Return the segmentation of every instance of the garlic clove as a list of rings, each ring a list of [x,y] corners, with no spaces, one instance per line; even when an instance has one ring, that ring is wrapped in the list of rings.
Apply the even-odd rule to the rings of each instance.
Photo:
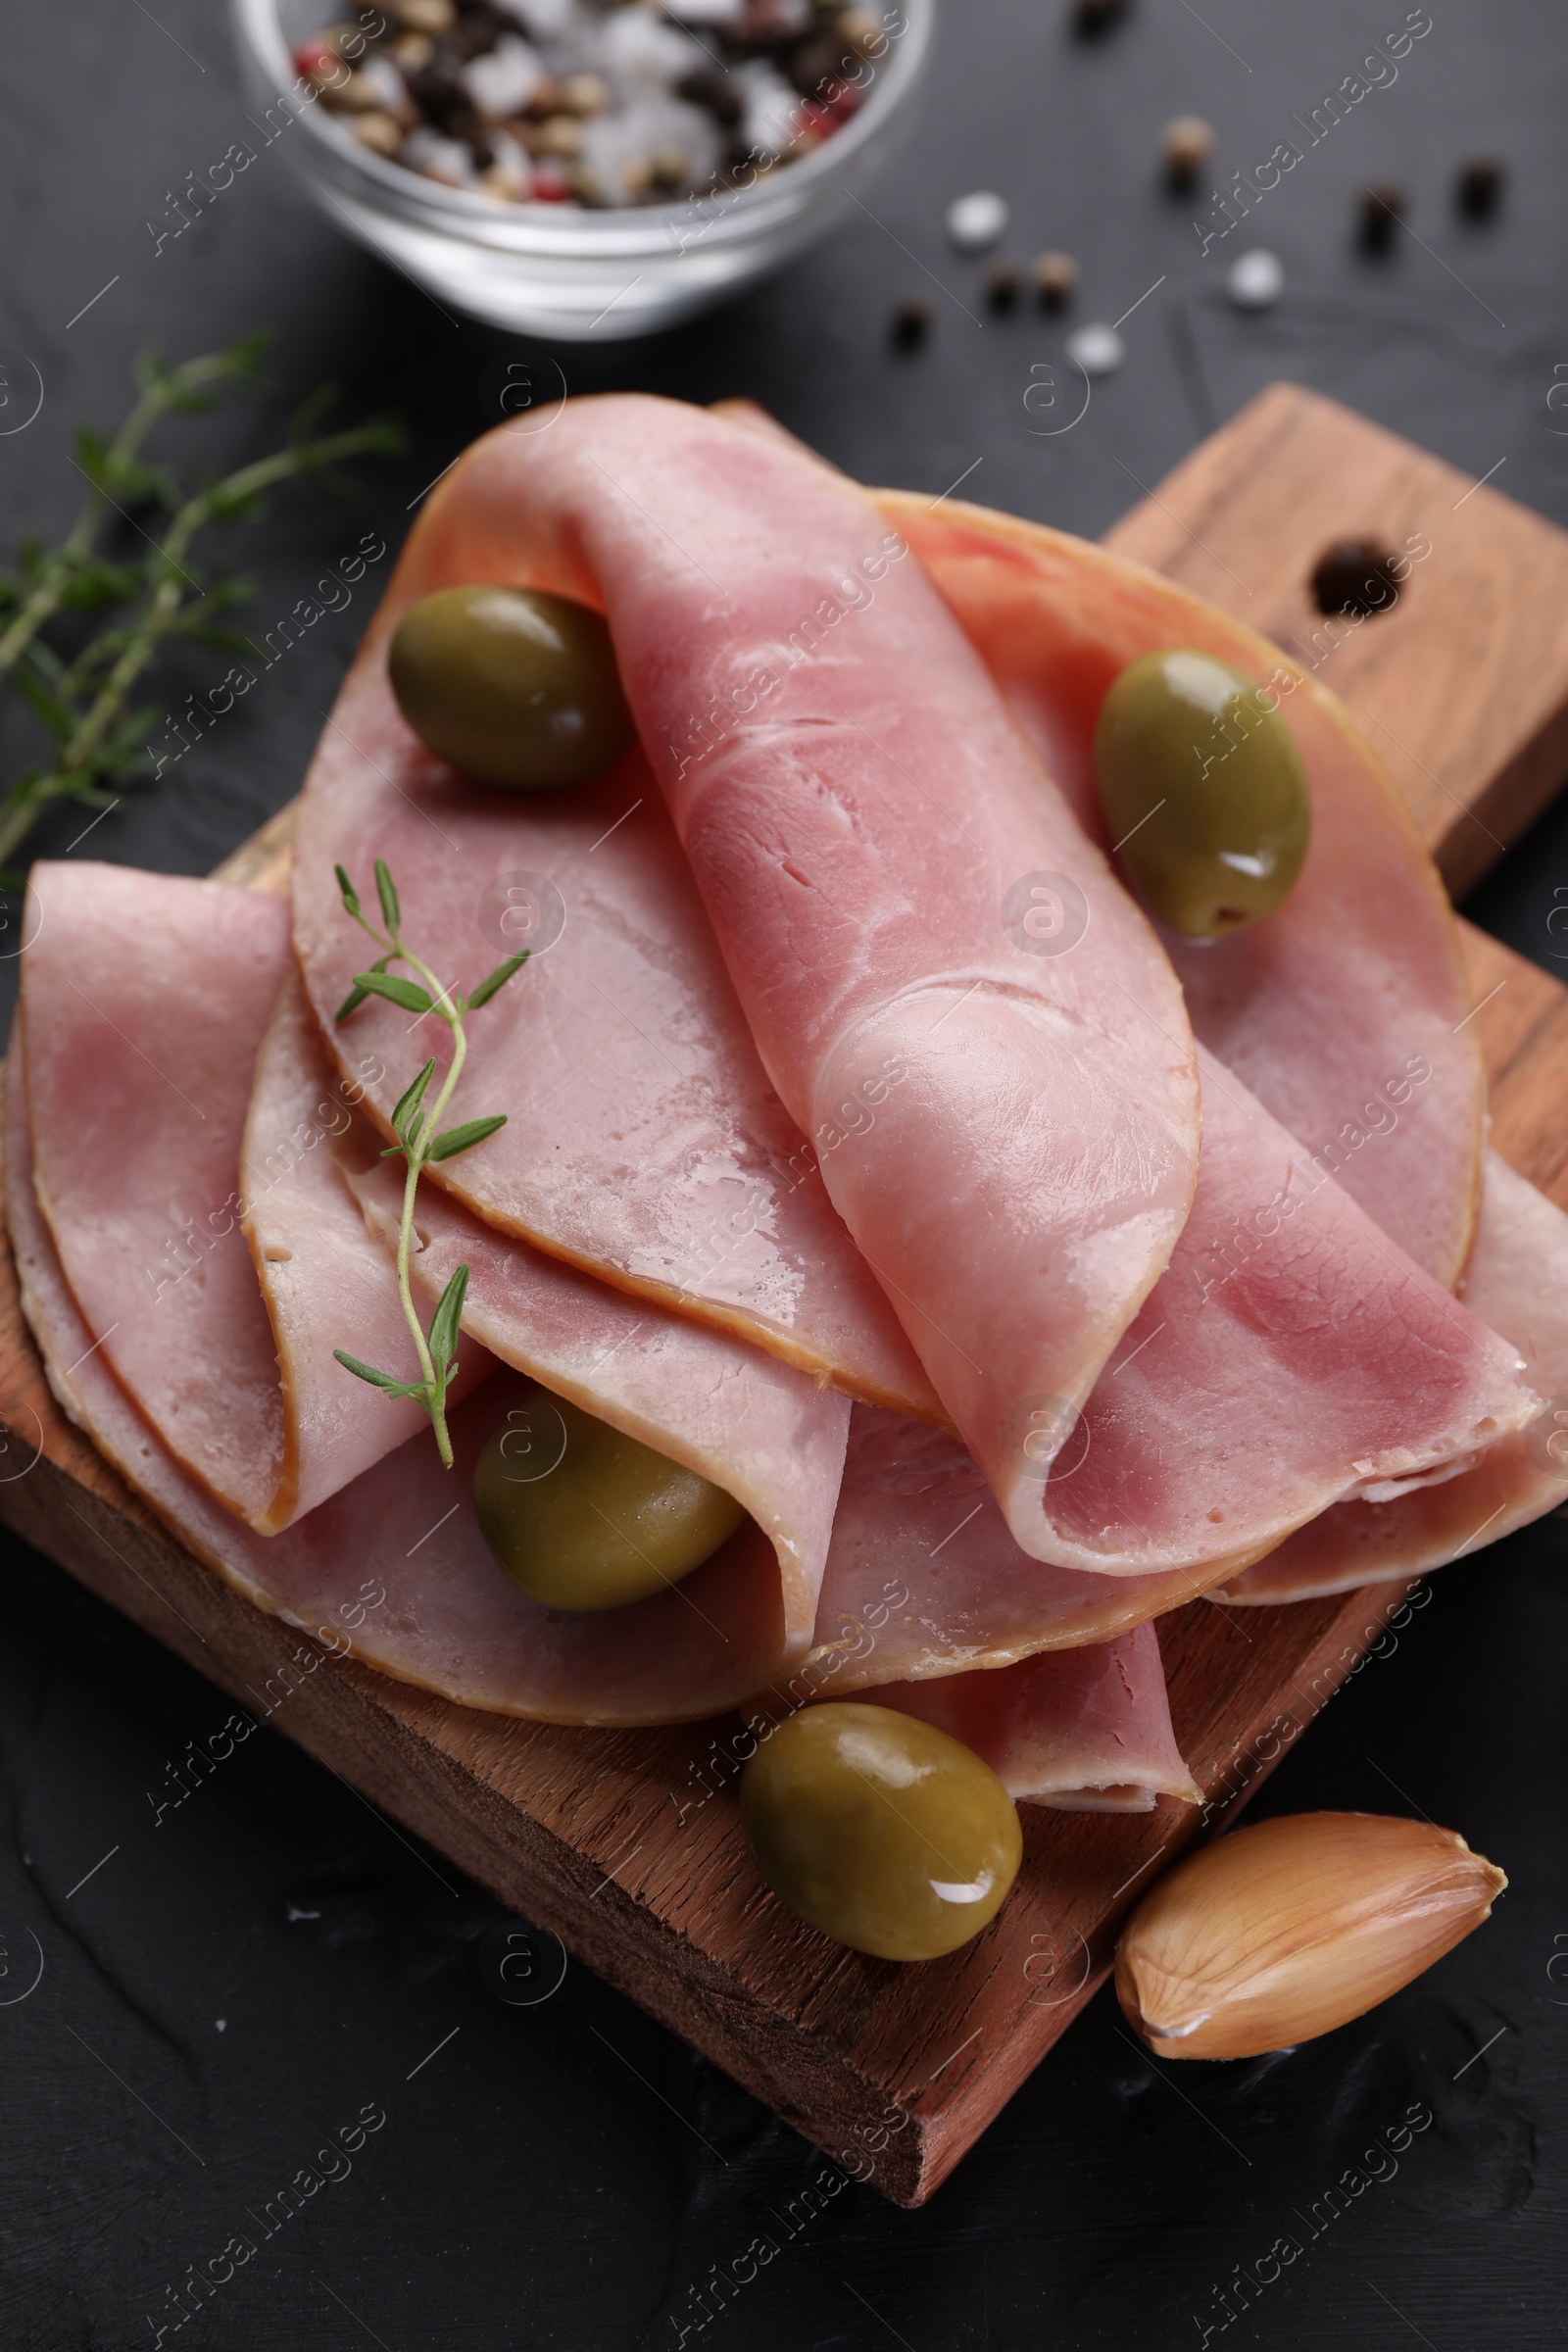
[[[1122,1933],[1115,1965],[1116,1991],[1127,2019],[1147,2045],[1162,2056],[1212,2059],[1253,2056],[1320,2035],[1368,2010],[1409,1983],[1486,1920],[1507,1878],[1452,1832],[1416,1820],[1320,1811],[1272,1819],[1232,1833],[1181,1862],[1143,1897]]]

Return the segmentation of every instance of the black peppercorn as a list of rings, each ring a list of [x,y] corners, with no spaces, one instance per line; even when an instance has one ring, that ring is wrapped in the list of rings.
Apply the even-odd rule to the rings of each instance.
[[[985,281],[987,299],[991,307],[998,311],[1009,311],[1016,306],[1019,288],[1019,274],[1015,266],[1007,262],[997,262],[988,270]]]
[[[1475,220],[1490,218],[1495,211],[1501,195],[1505,175],[1503,167],[1494,159],[1474,156],[1462,166],[1456,185],[1456,198],[1460,210]]]
[[[740,121],[744,110],[740,93],[731,77],[716,68],[704,67],[687,74],[676,85],[676,95],[708,112],[720,126],[731,127]]]
[[[1363,190],[1359,206],[1360,241],[1364,251],[1381,253],[1388,250],[1403,214],[1405,203],[1404,191],[1395,183],[1384,182],[1371,185]]]
[[[912,350],[925,341],[931,322],[931,305],[924,300],[916,298],[903,302],[894,311],[891,325],[891,339],[895,348],[901,350]]]
[[[1076,0],[1073,22],[1079,37],[1092,39],[1102,35],[1111,29],[1127,13],[1129,0]]]
[[[465,61],[493,52],[504,35],[515,28],[489,0],[459,0],[458,20],[451,36],[461,51]]]
[[[804,97],[817,97],[842,75],[847,62],[845,43],[837,38],[810,35],[796,47],[786,61],[784,70],[794,88]]]
[[[1348,539],[1334,543],[1324,551],[1312,572],[1310,584],[1318,610],[1325,614],[1347,614],[1361,618],[1392,609],[1399,596],[1395,566],[1396,561],[1380,542],[1368,539]]]

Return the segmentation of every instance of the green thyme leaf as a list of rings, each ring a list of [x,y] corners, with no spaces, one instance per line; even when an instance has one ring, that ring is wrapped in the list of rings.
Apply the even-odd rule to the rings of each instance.
[[[335,1021],[341,1022],[358,1009],[371,992],[357,983],[334,1016]],[[382,959],[371,968],[375,974],[383,973],[390,957]]]
[[[394,1376],[371,1367],[341,1349],[334,1349],[334,1356],[344,1367],[364,1381],[389,1392],[409,1394],[408,1387]]]
[[[431,1322],[428,1345],[444,1390],[450,1375],[449,1367],[456,1354],[463,1307],[469,1276],[469,1267],[464,1263],[455,1272],[442,1294]]]
[[[474,1009],[486,1004],[528,959],[528,951],[523,951],[494,968],[475,988],[466,1000],[466,1009]]]
[[[334,869],[344,906],[351,916],[358,919],[361,909],[359,897],[344,866],[339,863]]]
[[[397,892],[385,860],[378,858],[375,861],[374,872],[381,908],[388,932],[395,938],[400,928],[400,909]]]
[[[355,986],[369,994],[378,996],[410,1011],[422,1013],[431,1009],[433,1001],[429,994],[417,984],[387,973],[382,969],[355,975]]]
[[[417,1110],[425,1090],[436,1066],[433,1055],[411,1084],[393,1110],[391,1122],[396,1135],[403,1141],[410,1141],[408,1125]]]
[[[423,1157],[430,1162],[445,1160],[476,1145],[507,1123],[506,1113],[479,1118],[437,1135],[424,1151]]]

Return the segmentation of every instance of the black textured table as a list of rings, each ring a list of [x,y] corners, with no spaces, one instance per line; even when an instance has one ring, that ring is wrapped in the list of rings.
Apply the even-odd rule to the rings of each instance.
[[[1235,2067],[1158,2065],[1135,2047],[1103,1995],[924,2212],[891,2210],[577,1967],[517,1977],[496,1906],[269,1731],[196,1781],[179,1764],[222,1730],[228,1702],[49,1566],[12,1544],[0,1572],[0,2345],[62,2352],[155,2345],[602,2352],[698,2342],[787,2352],[1200,2345],[1523,2347],[1561,2342],[1568,2019],[1568,1865],[1564,1859],[1568,1533],[1556,1518],[1443,1575],[1265,1788],[1259,1811],[1333,1805],[1432,1816],[1506,1866],[1513,1883],[1491,1927],[1385,2009],[1312,2046]],[[1337,0],[1146,0],[1105,39],[1072,38],[1062,0],[951,0],[922,127],[837,242],[725,313],[660,341],[558,353],[572,390],[635,386],[700,399],[746,392],[858,475],[969,496],[1095,535],[1211,426],[1276,374],[1314,384],[1568,522],[1568,420],[1547,400],[1568,374],[1568,32],[1555,0],[1433,0],[1433,26],[1222,247],[1203,253],[1193,211],[1162,192],[1154,147],[1165,117],[1192,110],[1215,123],[1223,182],[1261,162],[1407,13]],[[132,353],[150,335],[178,357],[270,323],[285,402],[334,376],[350,413],[395,406],[414,431],[408,459],[361,472],[361,508],[291,494],[235,550],[257,578],[247,625],[267,629],[369,527],[396,544],[416,496],[483,423],[495,361],[530,346],[447,319],[419,293],[323,225],[270,151],[183,234],[157,242],[178,189],[245,128],[220,10],[189,0],[76,0],[10,13],[5,30],[0,468],[8,532],[63,533],[78,502],[72,430],[122,414]],[[203,872],[292,793],[377,581],[374,572],[186,757],[95,828],[98,856]],[[1083,262],[1082,295],[1064,322],[986,309],[982,265],[945,246],[944,205],[977,184],[1008,195],[1013,256],[1065,246]],[[1560,809],[1482,889],[1470,911],[1552,969],[1568,958],[1568,823]],[[1129,355],[1072,432],[1045,438],[1023,398],[1074,320],[1118,319]],[[1249,242],[1280,254],[1288,290],[1271,313],[1232,310],[1222,270]],[[1475,150],[1506,158],[1511,185],[1494,221],[1463,222],[1450,202],[1456,166]],[[1407,223],[1381,259],[1356,249],[1352,209],[1369,178],[1408,189]],[[277,421],[238,408],[195,428],[217,461],[260,452]],[[160,674],[170,710],[221,675],[222,658],[189,648]],[[895,352],[888,317],[906,298],[933,305],[925,345]],[[23,725],[0,736],[8,777],[36,754]],[[67,810],[38,839],[59,856],[86,819]]]

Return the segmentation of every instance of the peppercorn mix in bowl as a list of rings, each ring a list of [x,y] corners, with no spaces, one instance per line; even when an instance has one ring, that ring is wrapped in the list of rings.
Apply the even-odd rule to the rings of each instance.
[[[632,336],[691,316],[733,294],[820,238],[883,159],[907,114],[929,40],[935,0],[366,0],[355,14],[330,18],[330,0],[231,0],[257,128],[287,144],[326,213],[441,300],[496,324],[565,338]]]

